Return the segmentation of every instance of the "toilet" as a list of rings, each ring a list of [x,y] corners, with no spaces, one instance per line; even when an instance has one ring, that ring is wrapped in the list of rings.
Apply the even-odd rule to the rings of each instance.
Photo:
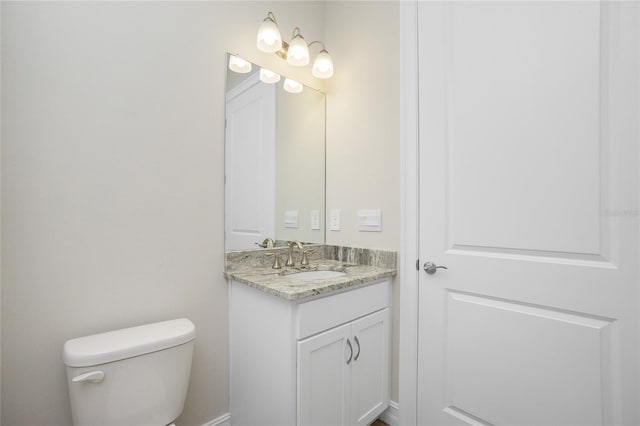
[[[164,426],[172,423],[182,413],[188,386],[195,336],[195,326],[190,320],[183,318],[112,331],[68,340],[64,345],[63,356],[66,367],[73,422],[75,426]]]

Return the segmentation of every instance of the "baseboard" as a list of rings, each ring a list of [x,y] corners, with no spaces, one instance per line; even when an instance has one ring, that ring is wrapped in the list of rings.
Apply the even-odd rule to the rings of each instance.
[[[398,403],[394,401],[390,401],[389,406],[381,415],[379,419],[391,426],[399,426],[399,407]]]
[[[390,401],[389,406],[381,415],[379,418],[386,423],[391,426],[399,426],[399,407],[398,403],[394,401]],[[219,417],[208,422],[201,426],[231,426],[230,418],[231,419],[229,412]]]
[[[230,418],[231,419],[230,413],[227,413],[223,415],[206,423],[201,426],[231,426]]]

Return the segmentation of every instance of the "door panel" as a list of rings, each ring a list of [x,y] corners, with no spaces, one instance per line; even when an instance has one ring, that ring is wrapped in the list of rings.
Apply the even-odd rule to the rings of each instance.
[[[639,47],[638,2],[418,2],[420,170],[420,262],[429,260],[448,267],[431,276],[421,272],[419,287],[418,422],[422,424],[568,425],[605,424],[639,424],[638,399],[638,261],[639,257],[638,186]]]
[[[601,380],[611,383],[610,358],[602,356],[612,351],[610,338],[614,324],[612,320],[522,303],[451,291],[447,291],[447,317],[446,324],[448,363],[446,378],[446,404],[448,410],[459,411],[459,406],[481,419],[491,419],[492,424],[517,424],[594,425],[602,422]],[[550,392],[558,398],[536,398],[535,403],[530,399],[531,395],[544,395]],[[526,390],[521,386],[513,387],[513,383],[526,385]]]
[[[549,5],[521,2],[453,2],[445,7],[445,55],[447,131],[445,168],[448,202],[447,222],[449,246],[464,248],[540,251],[574,254],[599,254],[600,196],[600,135],[599,131],[600,31],[600,5],[596,2],[561,2]]]
[[[225,250],[249,249],[255,247],[254,243],[275,235],[275,152],[276,148],[275,95],[275,85],[261,84],[256,74],[231,91],[227,94],[226,111],[225,164]]]

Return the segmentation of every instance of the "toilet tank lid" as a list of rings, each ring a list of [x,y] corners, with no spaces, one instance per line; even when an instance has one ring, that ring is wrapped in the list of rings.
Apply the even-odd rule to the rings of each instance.
[[[189,319],[182,318],[106,332],[98,334],[68,340],[64,345],[63,357],[66,365],[70,367],[82,367],[93,366],[116,361],[141,355],[184,344],[195,338],[195,326]]]

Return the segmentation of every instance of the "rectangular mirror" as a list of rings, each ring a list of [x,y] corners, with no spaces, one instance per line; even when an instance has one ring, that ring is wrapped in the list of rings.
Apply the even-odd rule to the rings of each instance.
[[[226,91],[225,171],[225,250],[242,250],[255,248],[268,237],[279,243],[294,240],[310,243],[325,243],[325,94],[305,85],[300,93],[289,93],[283,89],[284,77],[275,83],[266,83],[260,80],[260,67],[247,62],[233,69],[247,72],[236,72],[227,67]],[[227,64],[235,57],[227,54]]]

